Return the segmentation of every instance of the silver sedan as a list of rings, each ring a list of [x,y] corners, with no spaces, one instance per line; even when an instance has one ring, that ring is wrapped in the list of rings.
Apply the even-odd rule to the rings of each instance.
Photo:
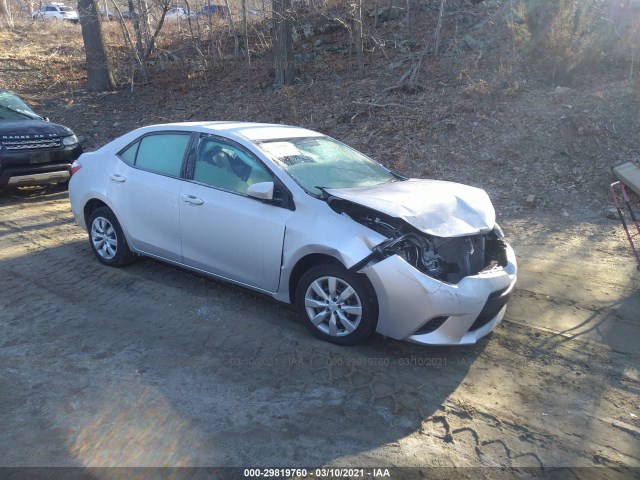
[[[278,125],[229,122],[201,122],[155,125],[134,130],[93,152],[83,154],[73,165],[69,191],[72,210],[78,223],[89,232],[89,244],[100,262],[113,267],[125,266],[139,256],[151,257],[271,295],[279,301],[294,304],[303,322],[315,336],[343,346],[362,342],[375,331],[388,337],[424,344],[452,345],[473,343],[490,332],[501,322],[516,279],[516,258],[495,221],[495,211],[484,190],[451,182],[405,178],[395,174],[357,151],[325,135],[302,128]]]

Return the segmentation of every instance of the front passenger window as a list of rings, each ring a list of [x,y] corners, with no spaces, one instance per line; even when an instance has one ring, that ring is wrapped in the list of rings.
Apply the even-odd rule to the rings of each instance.
[[[217,140],[213,138],[203,138],[198,149],[199,153],[196,160],[193,180],[214,187],[241,194],[245,194],[249,186],[255,183],[273,181],[273,178],[263,165],[246,152],[235,146]]]

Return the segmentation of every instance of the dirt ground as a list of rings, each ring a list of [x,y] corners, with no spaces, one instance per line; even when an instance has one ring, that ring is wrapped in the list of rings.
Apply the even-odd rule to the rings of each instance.
[[[640,330],[640,278],[628,255],[614,253],[621,240],[612,224],[606,234],[589,235],[589,226],[578,224],[549,232],[541,219],[517,218],[504,220],[505,227],[527,233],[511,238],[520,260],[520,280],[505,319],[493,334],[473,347],[429,348],[376,337],[360,347],[342,348],[313,339],[287,308],[260,296],[145,259],[121,270],[104,267],[92,256],[86,235],[73,221],[64,189],[27,189],[0,196],[0,424],[0,466],[220,466],[253,467],[283,466],[558,467],[610,466],[612,478],[627,478],[632,472],[621,467],[640,467],[640,385],[637,341]]]
[[[618,220],[611,218],[608,190],[612,165],[639,160],[640,89],[617,71],[595,73],[565,86],[535,71],[502,72],[502,59],[467,52],[464,58],[425,59],[426,87],[420,91],[380,93],[395,83],[405,67],[391,67],[410,57],[394,49],[370,54],[365,80],[354,79],[350,56],[328,51],[300,65],[297,84],[280,90],[271,88],[267,62],[257,56],[249,70],[239,61],[225,61],[197,73],[180,64],[156,74],[153,84],[98,94],[84,91],[81,49],[73,25],[52,25],[44,43],[31,23],[14,32],[0,32],[3,44],[15,46],[1,52],[0,84],[18,91],[44,114],[86,136],[89,150],[138,126],[168,121],[231,119],[291,123],[319,130],[354,146],[404,175],[460,181],[485,188],[494,201],[500,222],[519,259],[519,281],[503,322],[489,337],[470,347],[428,348],[376,337],[360,347],[341,348],[312,339],[290,309],[266,298],[146,259],[120,270],[103,267],[91,254],[86,234],[74,223],[65,190],[32,188],[0,194],[0,446],[0,466],[300,466],[535,467],[608,467],[612,470],[570,470],[576,478],[627,478],[639,474],[640,460],[640,278]],[[477,477],[477,470],[461,470],[454,477]],[[472,35],[489,43],[477,29]]]

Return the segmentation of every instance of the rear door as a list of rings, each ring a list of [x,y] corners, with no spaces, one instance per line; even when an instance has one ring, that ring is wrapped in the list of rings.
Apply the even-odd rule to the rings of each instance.
[[[145,253],[178,262],[182,261],[180,234],[179,205],[179,195],[182,183],[181,177],[191,138],[190,132],[164,132],[145,135],[119,153],[120,161],[107,175],[107,196],[111,199],[114,211],[127,235],[127,239],[134,248]]]

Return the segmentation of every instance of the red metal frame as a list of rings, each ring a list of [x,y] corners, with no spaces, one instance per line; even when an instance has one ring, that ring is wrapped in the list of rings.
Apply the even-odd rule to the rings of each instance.
[[[640,270],[640,255],[633,239],[640,236],[640,224],[635,215],[625,189],[625,186],[622,182],[618,181],[610,184],[610,192],[612,200],[616,208],[632,250],[637,262],[637,269]],[[622,201],[627,208],[631,220],[635,226],[636,232],[634,233],[630,232],[629,227],[626,220],[625,220],[619,197],[620,195],[622,197]]]

